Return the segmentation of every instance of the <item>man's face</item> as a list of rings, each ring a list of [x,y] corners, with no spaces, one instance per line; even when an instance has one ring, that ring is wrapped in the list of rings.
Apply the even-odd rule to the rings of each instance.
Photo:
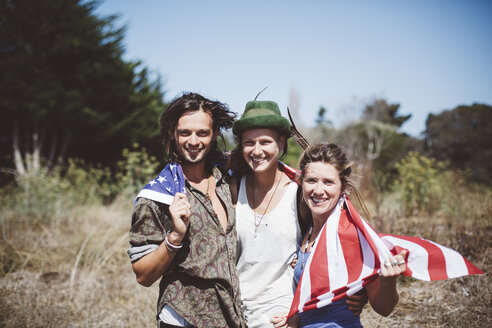
[[[175,133],[176,147],[179,156],[184,163],[193,164],[197,164],[203,161],[210,150],[212,145],[216,138],[216,134],[213,130],[213,121],[211,115],[201,110],[196,111],[187,111],[180,117],[177,124]]]

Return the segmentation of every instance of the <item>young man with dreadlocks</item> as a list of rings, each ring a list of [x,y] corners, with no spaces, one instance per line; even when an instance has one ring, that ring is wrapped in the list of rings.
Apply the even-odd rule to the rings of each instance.
[[[240,301],[238,273],[235,266],[237,242],[235,226],[235,215],[226,174],[215,165],[222,157],[216,145],[221,128],[231,128],[235,116],[225,104],[207,99],[196,93],[187,93],[171,102],[160,118],[161,132],[166,150],[170,156],[168,165],[158,177],[150,182],[137,198],[132,219],[129,254],[138,283],[148,287],[161,278],[158,305],[158,321],[160,327],[246,327]],[[168,180],[180,181],[179,177],[183,178],[183,184],[173,196],[156,193],[154,187],[165,186]],[[162,189],[172,190],[171,185]]]

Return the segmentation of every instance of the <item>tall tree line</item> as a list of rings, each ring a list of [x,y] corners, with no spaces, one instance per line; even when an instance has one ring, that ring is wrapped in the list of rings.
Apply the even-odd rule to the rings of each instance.
[[[131,62],[121,59],[124,52],[124,28],[115,26],[116,16],[99,17],[93,13],[98,3],[93,1],[65,0],[33,1],[27,0],[0,0],[0,147],[2,154],[2,167],[15,162],[15,169],[19,174],[43,166],[42,157],[50,164],[67,157],[79,157],[90,161],[111,164],[121,153],[121,149],[135,142],[145,145],[154,145],[152,151],[158,153],[157,119],[164,105],[160,77],[152,78],[147,69],[139,62]]]
[[[469,182],[476,182],[488,185],[492,184],[492,121],[492,106],[485,104],[460,105],[452,109],[443,111],[437,114],[429,114],[426,123],[426,128],[423,134],[424,138],[415,138],[399,131],[401,127],[412,115],[398,115],[400,104],[391,104],[383,99],[376,99],[372,102],[367,104],[364,109],[360,120],[346,125],[339,129],[335,129],[329,120],[325,118],[327,111],[324,107],[320,108],[315,128],[310,133],[314,140],[334,141],[343,145],[352,158],[360,165],[371,170],[389,174],[394,177],[398,173],[394,165],[407,155],[409,151],[414,151],[426,156],[434,158],[445,163],[448,168],[462,171]]]
[[[480,183],[492,184],[492,107],[488,105],[475,103],[471,105],[461,105],[451,110],[446,110],[438,114],[430,114],[427,119],[426,123],[425,140],[427,149],[429,154],[439,160],[447,162],[451,168],[465,171],[472,181]]]

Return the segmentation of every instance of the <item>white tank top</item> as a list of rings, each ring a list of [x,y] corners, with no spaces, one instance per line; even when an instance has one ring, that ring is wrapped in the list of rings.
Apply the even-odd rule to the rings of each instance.
[[[237,267],[239,274],[241,295],[245,314],[250,328],[261,327],[273,327],[269,321],[273,316],[288,312],[293,298],[293,269],[290,264],[295,255],[302,238],[297,216],[297,203],[296,199],[297,185],[294,181],[289,184],[282,198],[275,208],[264,216],[259,225],[255,237],[255,213],[249,206],[246,193],[246,180],[244,176],[241,180],[236,211],[236,219],[238,238],[238,258]],[[260,221],[261,215],[256,215],[256,224]]]

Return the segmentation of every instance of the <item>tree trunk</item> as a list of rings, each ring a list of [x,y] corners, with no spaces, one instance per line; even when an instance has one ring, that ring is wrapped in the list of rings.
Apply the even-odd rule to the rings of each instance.
[[[50,150],[48,160],[51,166],[53,164],[55,159],[56,149],[58,141],[58,133],[56,132],[54,132],[51,139]]]
[[[22,176],[27,174],[26,173],[26,168],[23,161],[21,152],[19,146],[19,136],[18,125],[16,122],[14,125],[12,143],[14,155],[14,162],[17,173]]]
[[[68,132],[64,139],[62,144],[60,153],[58,158],[60,161],[64,159],[66,152],[68,148],[69,143],[71,139],[71,134],[72,133]]]
[[[18,123],[16,122],[13,129],[12,143],[14,158],[14,163],[17,175],[21,177],[37,172],[41,169],[41,149],[42,143],[39,137],[37,129],[30,135],[27,131],[26,135],[23,149],[21,149],[19,142],[19,130]]]
[[[39,171],[41,166],[40,163],[40,152],[41,144],[39,141],[39,135],[37,129],[33,133],[32,137],[33,141],[33,147],[32,156],[30,156],[32,161],[32,168],[33,172],[35,172]]]

